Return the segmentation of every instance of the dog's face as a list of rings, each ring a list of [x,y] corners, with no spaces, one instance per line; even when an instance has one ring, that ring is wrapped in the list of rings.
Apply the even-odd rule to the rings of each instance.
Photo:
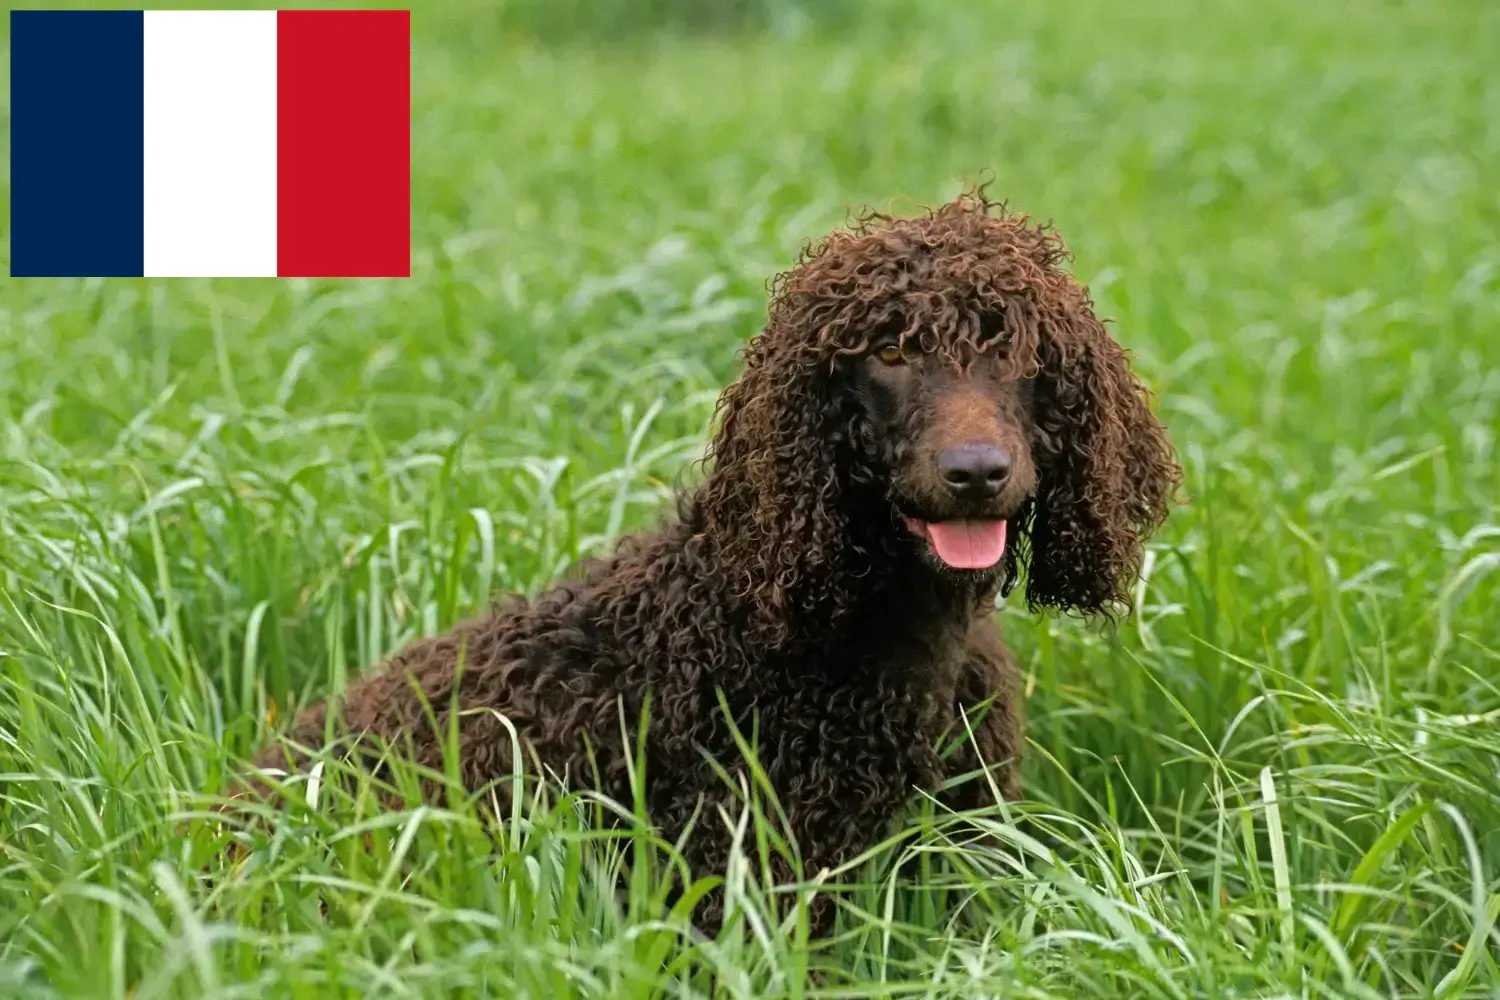
[[[709,456],[713,469],[690,513],[750,603],[761,638],[771,643],[825,631],[829,622],[857,605],[865,585],[899,577],[917,557],[932,571],[1003,592],[1025,577],[1027,605],[1111,617],[1130,604],[1147,537],[1161,525],[1182,475],[1172,448],[1124,351],[1095,314],[1086,289],[1063,267],[1068,253],[1055,233],[975,193],[914,219],[868,213],[853,227],[807,245],[795,266],[775,279],[765,328],[746,347],[742,375],[724,391]]]
[[[1007,545],[1007,521],[1017,516],[1037,490],[1037,471],[1032,447],[1035,395],[1032,381],[1017,375],[1001,343],[957,357],[946,351],[922,350],[919,337],[877,339],[864,355],[848,359],[850,383],[865,420],[865,462],[884,478],[893,516],[892,521],[929,567],[950,574],[988,576],[999,572]]]

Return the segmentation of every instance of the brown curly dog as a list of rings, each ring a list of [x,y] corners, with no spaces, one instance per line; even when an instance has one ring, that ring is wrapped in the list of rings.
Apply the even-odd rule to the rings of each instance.
[[[332,719],[327,704],[303,712],[289,735],[302,746],[321,747],[327,731],[379,737],[439,773],[453,704],[461,775],[470,791],[500,785],[512,775],[512,740],[500,713],[518,730],[532,765],[631,802],[622,717],[631,729],[649,692],[645,799],[651,820],[673,841],[693,821],[685,852],[695,875],[722,872],[733,840],[723,816],[739,816],[738,793],[717,771],[744,771],[732,730],[755,735],[759,759],[785,814],[806,878],[839,865],[879,839],[913,793],[989,766],[991,779],[960,782],[943,793],[956,808],[982,806],[992,788],[1015,798],[1022,723],[1014,664],[991,617],[997,593],[1008,593],[1024,569],[1027,605],[1109,617],[1128,609],[1144,541],[1163,522],[1181,476],[1170,445],[1122,351],[1094,315],[1087,292],[1062,268],[1067,252],[1056,235],[988,200],[981,189],[916,219],[873,213],[804,249],[795,268],[775,279],[767,326],[747,347],[742,375],[721,396],[708,474],[661,529],[625,539],[614,555],[530,602],[517,599],[444,634],[413,643],[344,694]],[[273,746],[256,759],[259,766],[305,765],[306,757]],[[696,915],[706,929],[722,920],[723,896],[709,895]],[[828,927],[827,893],[813,911],[817,931]],[[957,753],[940,755],[945,735],[962,739]]]

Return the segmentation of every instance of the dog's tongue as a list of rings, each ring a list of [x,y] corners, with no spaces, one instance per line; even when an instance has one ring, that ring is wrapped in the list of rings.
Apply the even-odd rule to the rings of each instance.
[[[925,526],[927,536],[933,549],[943,562],[954,569],[985,569],[995,565],[1003,557],[1006,541],[1006,522],[1002,520],[954,520],[941,522],[928,522]]]

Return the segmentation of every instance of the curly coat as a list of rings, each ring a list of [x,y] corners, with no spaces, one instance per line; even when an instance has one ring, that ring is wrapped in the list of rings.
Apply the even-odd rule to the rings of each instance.
[[[337,700],[305,710],[289,734],[302,747],[321,745],[328,730],[399,742],[411,758],[441,774],[444,739],[448,726],[456,703],[459,770],[475,792],[512,775],[512,741],[501,713],[520,734],[534,766],[630,802],[627,742],[649,692],[645,799],[652,821],[672,840],[693,823],[684,853],[695,874],[722,873],[732,841],[722,814],[738,815],[738,792],[715,771],[744,768],[733,734],[755,732],[759,761],[776,792],[807,876],[840,864],[872,843],[913,794],[988,767],[994,781],[972,780],[943,792],[954,807],[981,806],[992,788],[1016,798],[1022,723],[1016,668],[992,618],[993,601],[1025,575],[1027,604],[1108,618],[1128,609],[1144,541],[1163,521],[1181,475],[1170,445],[1121,349],[1094,316],[1087,292],[1064,271],[1065,247],[1051,230],[988,200],[980,190],[914,219],[872,212],[804,249],[795,267],[774,280],[768,323],[746,350],[742,375],[721,396],[707,475],[662,528],[626,538],[613,555],[529,602],[515,598],[481,617],[406,647]],[[994,566],[954,568],[937,546],[943,523],[962,523],[1009,542]],[[1003,471],[965,494],[940,467],[956,444],[1002,460]],[[306,756],[272,745],[256,765],[306,764]],[[709,895],[696,917],[707,928],[721,920],[722,896]],[[963,738],[947,759],[938,751],[944,735]]]

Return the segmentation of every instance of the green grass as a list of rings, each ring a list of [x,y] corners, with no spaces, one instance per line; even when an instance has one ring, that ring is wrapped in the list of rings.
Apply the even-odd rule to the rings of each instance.
[[[414,277],[408,281],[6,281],[0,316],[0,992],[28,997],[381,996],[617,997],[1496,997],[1500,981],[1500,238],[1500,8],[1473,1],[962,5],[628,2],[493,5],[447,0],[414,11]],[[660,906],[660,868],[625,871],[589,800],[537,798],[490,831],[467,802],[388,813],[337,795],[274,820],[249,863],[227,869],[203,803],[274,722],[412,637],[444,627],[500,589],[537,590],[576,558],[653,519],[701,449],[713,400],[764,310],[764,282],[851,207],[939,202],[988,169],[1013,205],[1057,221],[1100,305],[1152,386],[1187,467],[1190,500],[1152,545],[1139,616],[1110,633],[1005,607],[1000,619],[1026,670],[1029,800],[1009,814],[945,815],[927,804],[850,873],[837,938],[815,944],[769,921],[757,862],[764,812],[747,816],[745,857],[726,875],[745,920],[705,942]]]

